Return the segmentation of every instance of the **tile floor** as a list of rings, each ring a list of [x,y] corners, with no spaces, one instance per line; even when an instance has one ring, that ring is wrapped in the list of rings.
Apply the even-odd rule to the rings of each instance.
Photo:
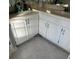
[[[17,51],[12,54],[9,59],[67,59],[68,55],[69,54],[58,47],[52,44],[43,38],[44,37],[38,36],[36,36],[30,40],[27,42],[26,42],[18,47]]]

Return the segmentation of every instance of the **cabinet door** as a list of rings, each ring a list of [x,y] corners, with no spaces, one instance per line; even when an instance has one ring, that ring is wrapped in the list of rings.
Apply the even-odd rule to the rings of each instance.
[[[59,26],[56,24],[52,22],[48,22],[49,24],[49,26],[47,30],[47,39],[52,42],[56,44],[58,43],[59,33],[60,33],[59,30]]]
[[[26,21],[25,19],[26,23],[26,27],[28,34],[28,38],[29,40],[32,36],[31,33],[32,35],[32,31],[30,22],[30,18],[29,17]]]
[[[37,34],[38,34],[38,14],[34,15],[33,15],[29,18],[30,20],[29,19],[30,23],[30,26],[32,31],[30,32],[33,32],[29,35],[34,36]]]
[[[12,31],[14,35],[17,46],[18,45],[22,43],[27,40],[27,37],[28,33],[25,27],[25,21],[23,20],[16,20],[12,22],[11,21],[11,25]]]
[[[66,28],[62,27],[61,29],[61,33],[59,39],[59,45],[63,48],[69,52],[70,48],[70,32],[68,28]]]
[[[47,21],[42,19],[40,19],[39,22],[39,34],[46,38],[46,34],[47,30],[46,25]]]

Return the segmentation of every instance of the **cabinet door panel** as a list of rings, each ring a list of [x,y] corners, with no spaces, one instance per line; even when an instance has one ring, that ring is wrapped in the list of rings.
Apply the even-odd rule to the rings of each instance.
[[[27,34],[24,28],[18,29],[13,29],[12,27],[12,31],[14,35],[17,46],[18,45],[22,43],[28,39],[28,31]]]
[[[28,39],[27,36],[28,38],[28,34],[26,24],[24,20],[14,20],[16,21],[12,21],[11,24],[11,28],[15,38],[16,44],[18,45],[22,43]]]
[[[70,47],[70,33],[69,29],[65,28],[63,28],[64,32],[64,33],[61,32],[59,43],[60,46],[66,50],[69,51]]]
[[[47,23],[46,20],[41,19],[40,21],[39,19],[39,34],[40,34],[44,37],[46,38],[46,31],[47,29],[45,25]]]
[[[27,21],[28,21],[27,24],[28,36],[30,38],[31,38],[37,34],[38,34],[38,15],[37,14],[35,15],[31,15]]]
[[[34,35],[38,33],[38,13],[37,15],[33,15],[30,19],[31,26],[32,30],[32,32]]]
[[[51,22],[47,22],[49,23],[49,28],[47,30],[47,39],[56,44],[57,44],[59,36],[59,26]]]
[[[25,36],[25,21],[23,20],[15,20],[11,22],[11,27],[13,31],[15,37],[20,37]]]
[[[23,28],[19,28],[21,29],[16,29],[16,33],[18,38],[26,36],[25,29]]]

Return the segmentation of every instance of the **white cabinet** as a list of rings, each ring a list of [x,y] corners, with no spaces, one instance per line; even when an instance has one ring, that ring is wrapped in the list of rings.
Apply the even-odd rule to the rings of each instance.
[[[11,19],[10,23],[12,28],[12,31],[14,35],[17,46],[18,45],[31,38],[37,34],[39,33],[41,35],[45,38],[54,43],[68,51],[69,51],[70,43],[70,37],[69,39],[70,35],[69,32],[70,34],[69,29],[69,21],[68,20],[70,19],[68,19],[54,15],[51,15],[50,13],[50,15],[46,13],[42,12],[39,12],[39,16],[38,14],[34,14],[20,17],[18,17]]]
[[[26,22],[25,21],[25,17],[17,17],[12,19],[11,19],[10,23],[11,25],[12,31],[14,35],[17,46],[18,45],[27,40],[28,38],[27,37],[28,35],[27,28],[25,28]]]
[[[18,45],[31,38],[37,34],[38,34],[38,14],[32,14],[34,15],[30,15],[18,17],[11,19],[10,23],[11,25],[12,31],[14,35],[17,46]]]
[[[29,26],[31,26],[27,28],[29,28],[28,32],[29,34],[29,38],[31,38],[37,34],[38,34],[38,14],[34,14],[36,15],[31,15],[28,20]]]
[[[69,19],[61,17],[54,15],[53,16],[45,13],[44,12],[40,12],[39,17],[39,34],[43,36],[45,38],[59,46],[69,52],[70,48],[69,49],[70,45],[70,37],[69,26],[70,22],[69,24]]]
[[[69,52],[70,47],[69,49],[70,45],[70,40],[69,42],[70,38],[69,39],[70,35],[69,33],[70,33],[68,28],[62,26],[62,27],[59,25],[55,23],[42,19],[40,20],[39,21],[39,34],[42,35],[42,36],[50,41],[55,44],[68,51]]]
[[[29,18],[25,20],[28,33],[28,39],[29,39],[36,35],[37,33],[38,35],[38,14],[34,14],[36,15],[31,15],[27,17]]]
[[[39,22],[39,34],[46,38],[47,27],[46,29],[46,27],[47,21],[43,19],[40,19]]]
[[[52,22],[48,22],[49,24],[49,26],[47,30],[47,39],[52,42],[56,44],[57,44],[60,32],[59,31],[59,26],[56,24]]]
[[[68,28],[62,27],[61,26],[56,24],[52,22],[50,22],[46,20],[39,20],[39,34],[43,36],[43,37],[47,39],[53,43],[59,46],[69,52],[70,48],[69,49],[70,45],[70,37],[69,39],[70,35],[69,33],[70,33]]]
[[[56,44],[57,44],[60,32],[59,30],[59,26],[60,25],[56,24],[55,20],[56,19],[47,14],[42,12],[40,12],[39,17],[40,17],[39,22],[39,34],[40,34],[44,37],[48,39],[50,41]]]
[[[57,44],[58,38],[59,38],[59,34],[60,34],[58,29],[59,29],[58,25],[57,25],[52,22],[50,22],[44,19],[40,19],[39,22],[39,34],[43,36],[43,37],[56,44]]]
[[[69,51],[70,49],[70,32],[68,28],[62,27],[61,28],[61,29],[59,37],[59,46],[60,46],[66,50]]]

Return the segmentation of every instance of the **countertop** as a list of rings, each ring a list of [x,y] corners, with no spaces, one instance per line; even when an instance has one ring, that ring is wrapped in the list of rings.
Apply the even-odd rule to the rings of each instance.
[[[53,15],[58,15],[58,16],[66,17],[66,18],[70,18],[70,12],[65,12],[64,9],[62,6],[57,6],[58,5],[42,4],[42,5],[41,4],[40,5],[35,3],[30,4],[32,8],[32,9],[35,9],[39,11],[43,11],[43,12],[46,12],[47,10],[51,12],[51,14],[53,14]],[[17,16],[18,15],[18,13],[9,14],[9,17],[10,19]],[[27,14],[27,15],[33,14],[37,12],[32,12]],[[20,13],[21,14],[22,12]],[[19,15],[20,16],[20,15]],[[22,15],[21,16],[22,16]]]
[[[9,19],[11,19],[16,17],[27,16],[39,13],[35,11],[22,11],[24,12],[17,13],[9,14]]]

